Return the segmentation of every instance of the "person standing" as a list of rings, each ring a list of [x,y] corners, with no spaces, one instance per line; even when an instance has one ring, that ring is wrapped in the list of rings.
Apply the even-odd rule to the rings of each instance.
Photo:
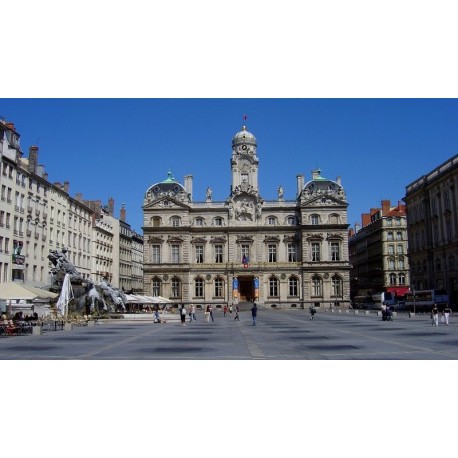
[[[232,317],[233,309],[232,303],[229,307],[229,311],[230,317]]]
[[[223,311],[224,313],[224,317],[226,317],[228,309],[227,305],[224,305]]]
[[[210,316],[210,307],[211,306],[207,305],[205,311],[205,318],[207,322],[209,322]]]
[[[186,318],[186,313],[187,315],[186,309],[183,303],[180,311],[181,322],[182,326],[186,326],[185,322]]]
[[[213,309],[211,305],[209,305],[209,314],[212,321],[213,322],[214,322],[213,311]]]
[[[449,324],[449,318],[451,311],[451,309],[449,305],[447,304],[444,310],[445,324],[446,325],[448,326]]]
[[[438,324],[439,312],[436,304],[434,302],[432,310],[432,325],[434,326],[438,326]]]
[[[256,326],[257,311],[257,307],[256,303],[253,303],[253,307],[251,309],[252,317],[253,323],[252,321],[252,326]]]
[[[192,320],[196,321],[196,306],[193,304],[191,304],[191,314]]]
[[[310,304],[309,310],[310,316],[310,320],[314,320],[314,316],[316,312],[315,306],[312,304],[311,306]]]

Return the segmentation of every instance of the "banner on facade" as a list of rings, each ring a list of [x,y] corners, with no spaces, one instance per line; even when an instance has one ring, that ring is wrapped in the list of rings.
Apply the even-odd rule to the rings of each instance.
[[[254,297],[256,300],[259,299],[259,281],[258,277],[254,277]]]
[[[237,277],[234,277],[233,280],[233,298],[236,299],[238,298],[238,281]]]

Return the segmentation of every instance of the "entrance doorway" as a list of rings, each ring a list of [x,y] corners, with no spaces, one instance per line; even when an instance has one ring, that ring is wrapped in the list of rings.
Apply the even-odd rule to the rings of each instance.
[[[252,301],[254,298],[254,287],[253,283],[254,277],[252,276],[242,276],[238,278],[239,280],[240,301]]]

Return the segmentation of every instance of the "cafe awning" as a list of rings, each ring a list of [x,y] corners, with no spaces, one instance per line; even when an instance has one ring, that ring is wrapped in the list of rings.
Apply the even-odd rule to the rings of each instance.
[[[31,291],[20,284],[15,282],[6,282],[0,284],[0,299],[5,300],[34,300],[38,295]]]

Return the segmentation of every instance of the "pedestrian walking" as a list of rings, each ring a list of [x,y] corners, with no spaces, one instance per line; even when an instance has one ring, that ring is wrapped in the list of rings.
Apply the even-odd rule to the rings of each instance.
[[[310,316],[310,320],[314,320],[314,316],[316,312],[316,309],[314,305],[312,305],[314,304],[310,305],[309,310]]]
[[[237,304],[235,311],[235,316],[234,320],[236,320],[240,321],[239,315],[239,311],[240,311],[239,307]]]
[[[229,312],[231,318],[232,316],[233,311],[233,307],[231,304],[229,307]]]
[[[449,305],[447,304],[444,310],[445,325],[449,326],[449,318],[451,311],[451,309]]]
[[[227,305],[224,305],[223,311],[224,315],[224,317],[226,317],[228,309]]]
[[[253,323],[252,321],[252,326],[256,326],[257,311],[257,307],[256,303],[253,303],[253,307],[251,309],[252,317]]]
[[[436,304],[434,302],[431,314],[432,320],[432,326],[438,326],[439,312]]]
[[[205,311],[205,318],[208,323],[210,319],[210,307],[211,306],[207,305]]]
[[[195,315],[195,306],[194,304],[190,304],[189,307],[189,321],[192,322],[194,320],[196,320]]]
[[[213,309],[211,305],[209,305],[209,314],[212,321],[213,322],[214,322],[213,311]]]
[[[182,326],[186,326],[185,322],[186,318],[186,316],[187,312],[185,307],[183,303],[180,311],[181,322]]]

